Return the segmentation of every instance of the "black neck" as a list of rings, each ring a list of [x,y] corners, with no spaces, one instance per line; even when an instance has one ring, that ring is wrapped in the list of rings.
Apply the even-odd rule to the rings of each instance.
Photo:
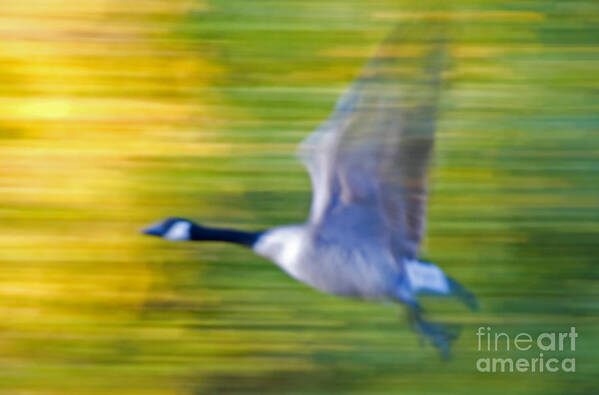
[[[254,245],[262,233],[263,232],[249,232],[229,229],[211,228],[192,224],[190,235],[192,241],[216,241],[233,243],[250,247]]]

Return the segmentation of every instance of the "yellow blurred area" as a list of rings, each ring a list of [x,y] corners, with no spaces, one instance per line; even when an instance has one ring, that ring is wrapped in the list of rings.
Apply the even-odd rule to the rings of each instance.
[[[140,248],[140,238],[125,217],[120,226],[109,223],[124,213],[133,218],[142,214],[136,210],[136,178],[128,177],[122,168],[135,168],[135,156],[144,155],[207,154],[227,147],[184,137],[185,133],[175,135],[172,131],[189,130],[190,119],[196,125],[210,120],[210,110],[187,87],[201,88],[219,73],[219,69],[191,53],[184,43],[161,39],[173,29],[174,23],[199,3],[180,0],[134,2],[91,0],[75,1],[0,1],[0,67],[3,71],[0,92],[0,177],[0,258],[3,267],[0,282],[0,321],[4,339],[0,344],[1,358],[22,358],[23,367],[33,369],[31,356],[40,352],[26,347],[37,339],[87,334],[137,312],[150,286],[157,282],[143,260],[135,258]],[[159,17],[159,23],[146,23],[150,19]],[[19,366],[15,359],[11,359],[11,367]]]
[[[160,154],[210,151],[211,147],[185,139],[173,140],[168,130],[180,128],[192,117],[196,122],[210,118],[208,110],[186,91],[186,87],[202,87],[219,69],[188,53],[186,46],[157,39],[152,35],[168,33],[172,26],[169,20],[190,11],[191,1],[148,1],[141,8],[134,3],[115,1],[84,1],[75,3],[64,1],[6,2],[2,3],[4,21],[0,38],[0,64],[13,72],[11,80],[0,93],[0,117],[4,131],[15,130],[26,138],[2,140],[3,155],[1,159],[3,198],[15,202],[36,200],[41,191],[54,191],[43,197],[52,200],[44,203],[74,202],[85,197],[87,192],[101,190],[124,191],[123,183],[131,182],[120,178],[118,172],[108,168],[108,162],[147,152],[150,146]],[[159,14],[164,23],[144,23],[154,14]]]

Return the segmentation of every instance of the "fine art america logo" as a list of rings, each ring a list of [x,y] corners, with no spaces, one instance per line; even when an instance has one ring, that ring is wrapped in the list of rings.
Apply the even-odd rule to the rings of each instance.
[[[571,327],[568,332],[545,332],[534,336],[528,333],[520,333],[514,336],[501,332],[495,332],[489,327],[479,327],[476,333],[478,340],[478,351],[487,353],[502,352],[534,352],[534,358],[487,357],[479,358],[476,362],[476,369],[480,372],[490,373],[499,372],[521,372],[542,373],[547,372],[552,373],[560,371],[565,372],[576,372],[575,358],[571,357],[565,358],[557,358],[552,355],[562,352],[566,353],[575,351],[578,334],[575,327]],[[543,353],[552,353],[547,355]]]

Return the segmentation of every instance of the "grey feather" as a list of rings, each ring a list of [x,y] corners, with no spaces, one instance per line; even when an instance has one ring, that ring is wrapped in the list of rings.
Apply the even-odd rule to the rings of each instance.
[[[424,231],[427,190],[427,169],[433,146],[440,77],[443,65],[445,47],[438,30],[430,29],[425,36],[420,35],[417,41],[418,57],[403,56],[398,44],[410,38],[410,31],[403,32],[399,28],[382,45],[356,82],[340,97],[331,116],[299,146],[298,153],[310,173],[313,189],[310,223],[315,232],[329,221],[337,206],[359,205],[371,207],[390,234],[393,253],[398,256],[416,257]]]

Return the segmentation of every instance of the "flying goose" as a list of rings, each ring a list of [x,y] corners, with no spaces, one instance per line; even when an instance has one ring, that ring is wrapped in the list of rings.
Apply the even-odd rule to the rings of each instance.
[[[419,39],[419,49],[415,57],[403,57],[394,33],[381,46],[362,74],[339,99],[332,114],[299,146],[298,153],[310,175],[313,194],[309,218],[305,223],[273,228],[265,231],[255,232],[207,227],[182,218],[172,217],[144,229],[143,233],[173,241],[218,241],[234,243],[251,248],[257,254],[271,260],[292,277],[312,287],[330,294],[373,300],[390,300],[407,305],[414,328],[432,342],[444,357],[448,357],[451,341],[456,337],[443,325],[425,320],[417,296],[423,293],[456,296],[469,307],[476,308],[475,296],[435,265],[418,259],[419,246],[424,233],[427,167],[433,146],[437,103],[445,45],[431,35]]]

